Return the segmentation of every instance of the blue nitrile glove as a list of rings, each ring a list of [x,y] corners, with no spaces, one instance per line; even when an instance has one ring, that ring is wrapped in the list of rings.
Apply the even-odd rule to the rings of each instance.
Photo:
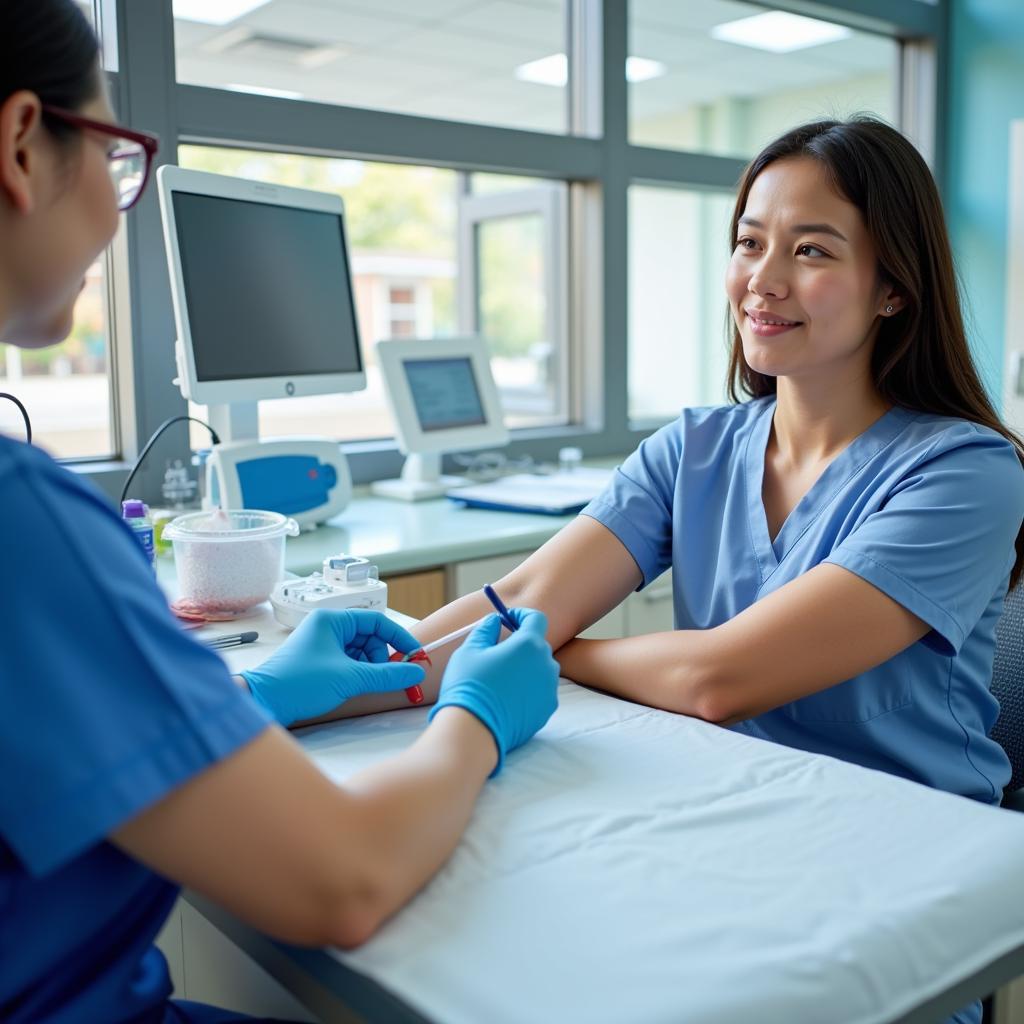
[[[471,633],[450,659],[441,684],[439,699],[429,715],[431,719],[444,706],[459,706],[471,712],[491,731],[498,749],[498,762],[492,775],[500,770],[505,754],[526,742],[545,724],[557,708],[558,665],[545,638],[547,619],[543,613],[528,609],[509,609],[520,628],[498,645],[501,624],[497,615],[490,615]]]
[[[241,672],[255,700],[269,711],[280,724],[286,725],[325,714],[353,696],[365,693],[401,690],[421,683],[425,673],[419,665],[388,661],[388,644],[405,654],[416,651],[422,646],[409,632],[379,612],[364,610],[337,610],[319,609],[309,614],[279,648],[258,667]]]

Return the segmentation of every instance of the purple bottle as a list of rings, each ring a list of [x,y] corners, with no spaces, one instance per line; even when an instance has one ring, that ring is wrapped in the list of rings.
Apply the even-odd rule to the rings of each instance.
[[[152,522],[148,514],[148,509],[142,500],[130,499],[122,502],[122,518],[133,532],[141,545],[155,574],[155,561],[154,532]]]

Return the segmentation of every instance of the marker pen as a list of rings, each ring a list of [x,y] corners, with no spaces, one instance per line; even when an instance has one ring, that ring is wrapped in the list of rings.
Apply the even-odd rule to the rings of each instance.
[[[519,626],[511,616],[508,609],[499,597],[491,584],[485,584],[482,589],[484,594],[496,610],[504,626],[512,632],[518,631]]]

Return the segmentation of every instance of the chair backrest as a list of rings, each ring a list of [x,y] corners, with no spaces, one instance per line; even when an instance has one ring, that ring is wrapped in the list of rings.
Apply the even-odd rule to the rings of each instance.
[[[992,737],[1004,748],[1011,762],[1012,777],[1005,791],[1012,792],[1024,787],[1024,582],[1007,593],[1002,614],[996,628],[996,645],[991,692],[1000,701],[1001,711],[992,731]]]

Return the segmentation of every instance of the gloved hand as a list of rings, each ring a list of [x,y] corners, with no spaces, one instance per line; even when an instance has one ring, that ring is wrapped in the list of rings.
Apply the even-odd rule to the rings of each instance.
[[[431,719],[444,706],[459,706],[474,714],[492,733],[498,749],[498,762],[491,776],[500,770],[506,753],[526,742],[544,725],[557,708],[558,665],[545,638],[547,619],[543,613],[529,609],[510,609],[510,614],[521,627],[498,645],[501,625],[498,615],[490,615],[471,633],[450,659],[442,681],[438,702],[429,714]]]
[[[324,714],[350,698],[362,693],[401,690],[421,683],[425,673],[418,664],[389,662],[388,644],[405,653],[416,651],[422,646],[409,632],[379,612],[364,610],[334,610],[320,609],[310,613],[280,647],[258,667],[241,672],[255,700],[266,708],[282,726]]]

